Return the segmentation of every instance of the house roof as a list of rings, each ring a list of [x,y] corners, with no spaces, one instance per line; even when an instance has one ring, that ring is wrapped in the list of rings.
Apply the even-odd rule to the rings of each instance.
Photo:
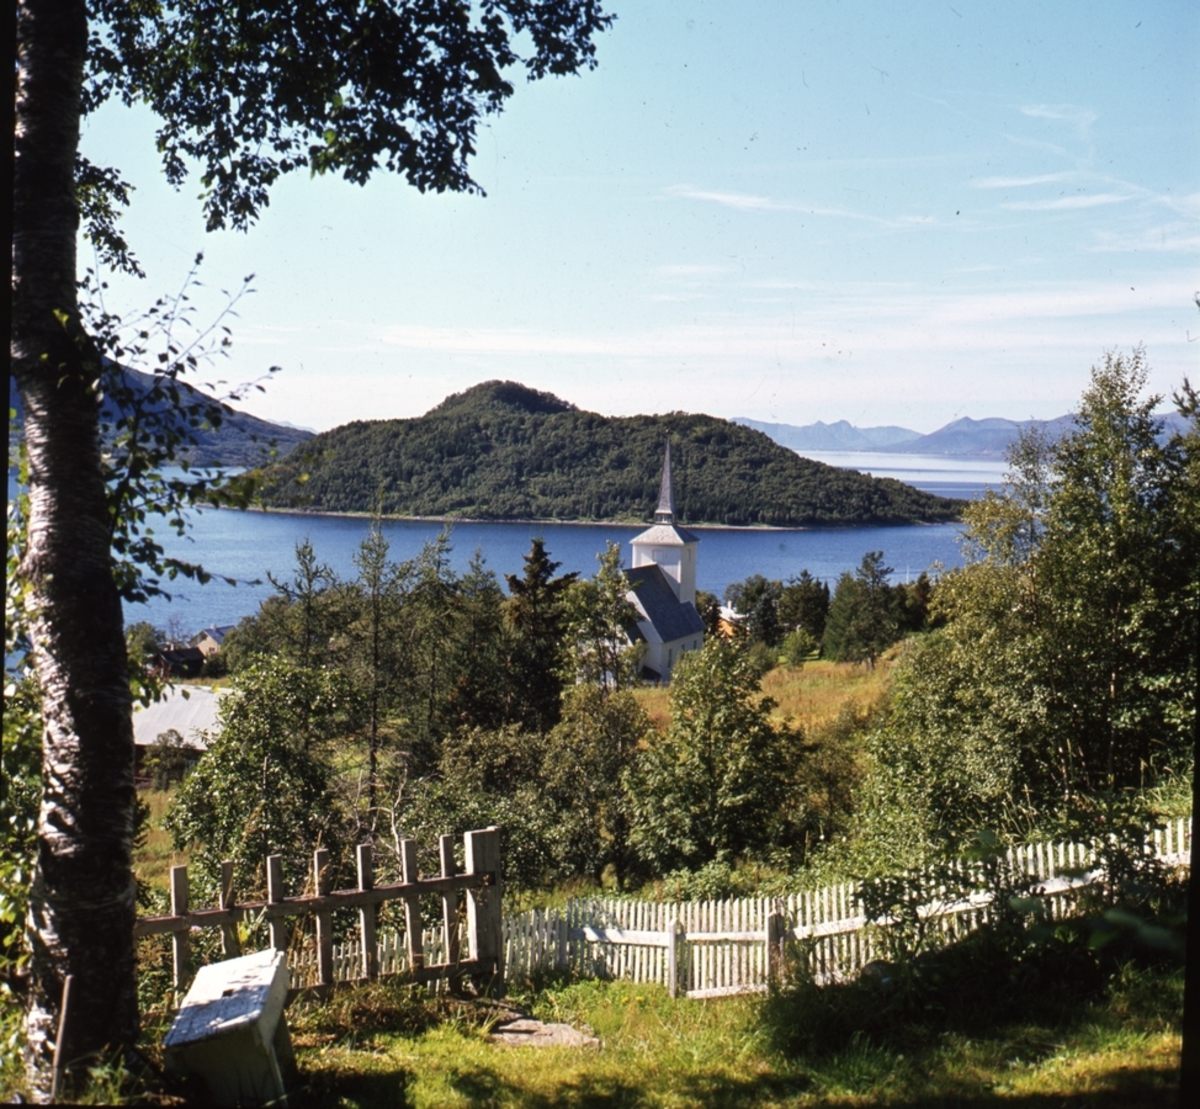
[[[235,625],[216,626],[214,625],[204,629],[193,638],[193,643],[197,642],[202,636],[206,635],[220,646],[228,633],[234,629]]]
[[[181,735],[188,746],[205,749],[207,744],[202,733],[215,731],[219,728],[217,711],[220,700],[227,692],[203,686],[177,686],[164,692],[162,699],[147,706],[135,705],[133,716],[134,741],[136,746],[149,746],[154,744],[160,734],[173,730]]]
[[[705,623],[691,603],[679,601],[667,577],[659,566],[653,564],[625,570],[626,579],[639,607],[658,633],[664,643],[704,633]]]

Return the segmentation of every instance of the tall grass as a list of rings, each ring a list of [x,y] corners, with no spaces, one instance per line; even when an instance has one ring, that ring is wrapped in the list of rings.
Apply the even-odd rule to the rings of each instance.
[[[781,720],[791,719],[807,728],[818,726],[836,718],[848,705],[864,708],[877,702],[888,690],[898,649],[893,647],[870,671],[864,665],[817,660],[808,661],[801,667],[780,666],[768,672],[762,680],[762,691],[776,702],[777,707],[773,715]],[[657,727],[665,728],[670,722],[669,689],[665,687],[647,687],[634,691],[638,701]]]

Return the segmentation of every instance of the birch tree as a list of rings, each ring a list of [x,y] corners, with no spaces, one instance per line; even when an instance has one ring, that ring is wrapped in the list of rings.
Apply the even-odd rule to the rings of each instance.
[[[31,630],[44,716],[42,805],[28,929],[32,972],[27,1026],[30,1072],[44,1097],[64,976],[75,976],[70,1053],[79,1058],[136,1039],[138,1027],[133,939],[134,901],[130,856],[134,824],[133,748],[120,595],[114,581],[110,521],[98,436],[101,354],[84,329],[77,298],[76,242],[81,215],[111,261],[137,270],[113,220],[129,189],[114,169],[92,166],[79,157],[80,118],[110,98],[147,105],[159,118],[158,143],[167,180],[179,186],[198,168],[207,227],[247,228],[268,202],[270,188],[282,174],[299,170],[338,173],[361,184],[379,169],[398,172],[420,190],[480,191],[467,170],[480,117],[500,111],[515,89],[505,73],[520,66],[531,80],[594,66],[594,37],[612,21],[592,0],[502,1],[476,5],[445,0],[419,5],[363,0],[297,0],[288,4],[192,0],[139,3],[114,0],[19,0],[17,7],[11,365],[20,393],[31,480],[28,543],[20,571],[30,590]]]

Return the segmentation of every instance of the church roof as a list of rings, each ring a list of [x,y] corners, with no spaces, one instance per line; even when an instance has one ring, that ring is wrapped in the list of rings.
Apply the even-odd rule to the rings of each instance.
[[[666,443],[664,462],[660,487],[660,498],[655,514],[655,523],[673,525],[675,512],[671,463],[670,441],[669,436]]]
[[[705,623],[693,605],[679,600],[667,577],[659,566],[652,564],[624,570],[630,588],[647,619],[651,622],[664,643],[695,635],[702,635],[705,631]]]
[[[632,539],[631,543],[665,546],[676,546],[699,541],[699,537],[691,531],[673,524],[655,524]]]
[[[654,519],[654,525],[634,538],[631,542],[664,546],[678,546],[699,541],[699,537],[687,530],[679,527],[674,523],[675,511],[670,444],[669,436],[666,443],[660,490],[660,496]]]

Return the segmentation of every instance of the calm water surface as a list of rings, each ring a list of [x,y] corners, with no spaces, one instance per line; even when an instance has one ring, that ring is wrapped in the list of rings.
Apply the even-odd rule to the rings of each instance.
[[[197,516],[188,540],[163,537],[168,553],[202,563],[210,572],[239,580],[235,587],[215,579],[203,587],[187,582],[171,583],[172,599],[125,607],[127,621],[148,620],[160,627],[172,622],[188,635],[210,624],[233,624],[256,611],[262,600],[273,592],[266,574],[290,580],[296,544],[309,539],[319,560],[347,579],[354,576],[353,556],[368,529],[366,519],[260,512],[208,511]],[[791,530],[699,528],[698,586],[721,596],[727,585],[755,573],[785,581],[805,569],[832,584],[843,571],[856,569],[865,551],[882,550],[895,580],[905,581],[938,564],[948,568],[960,564],[959,524],[913,526]],[[533,538],[542,537],[552,558],[562,564],[560,572],[575,571],[590,577],[607,542],[619,542],[626,562],[630,556],[629,540],[646,526],[497,523],[457,523],[450,532],[452,566],[462,573],[477,548],[502,584],[506,573],[519,574]],[[921,456],[828,452],[817,460],[898,479],[945,496],[976,497],[999,480],[1001,467]],[[443,529],[437,522],[387,521],[383,527],[395,561],[411,559]]]
[[[308,538],[320,560],[344,578],[354,576],[353,556],[367,531],[367,520],[310,515],[210,511],[197,518],[190,542],[167,544],[171,552],[201,563],[212,572],[239,579],[235,587],[215,580],[203,586],[178,582],[171,599],[126,607],[127,620],[148,620],[162,627],[174,616],[188,632],[213,624],[231,624],[256,611],[260,602],[273,591],[265,574],[290,579],[296,544]],[[728,584],[756,573],[782,581],[805,570],[832,583],[842,571],[855,568],[867,550],[883,550],[897,580],[913,577],[937,563],[949,567],[959,565],[958,524],[925,526],[795,530],[698,529],[698,586],[720,595]],[[542,537],[552,558],[562,564],[560,572],[576,571],[587,577],[596,571],[596,559],[608,542],[620,543],[626,562],[630,553],[629,542],[644,526],[489,523],[458,523],[450,529],[451,565],[461,573],[477,548],[503,585],[504,573],[519,574],[533,538]],[[383,529],[395,561],[410,559],[441,532],[441,524],[412,521],[385,521]]]

